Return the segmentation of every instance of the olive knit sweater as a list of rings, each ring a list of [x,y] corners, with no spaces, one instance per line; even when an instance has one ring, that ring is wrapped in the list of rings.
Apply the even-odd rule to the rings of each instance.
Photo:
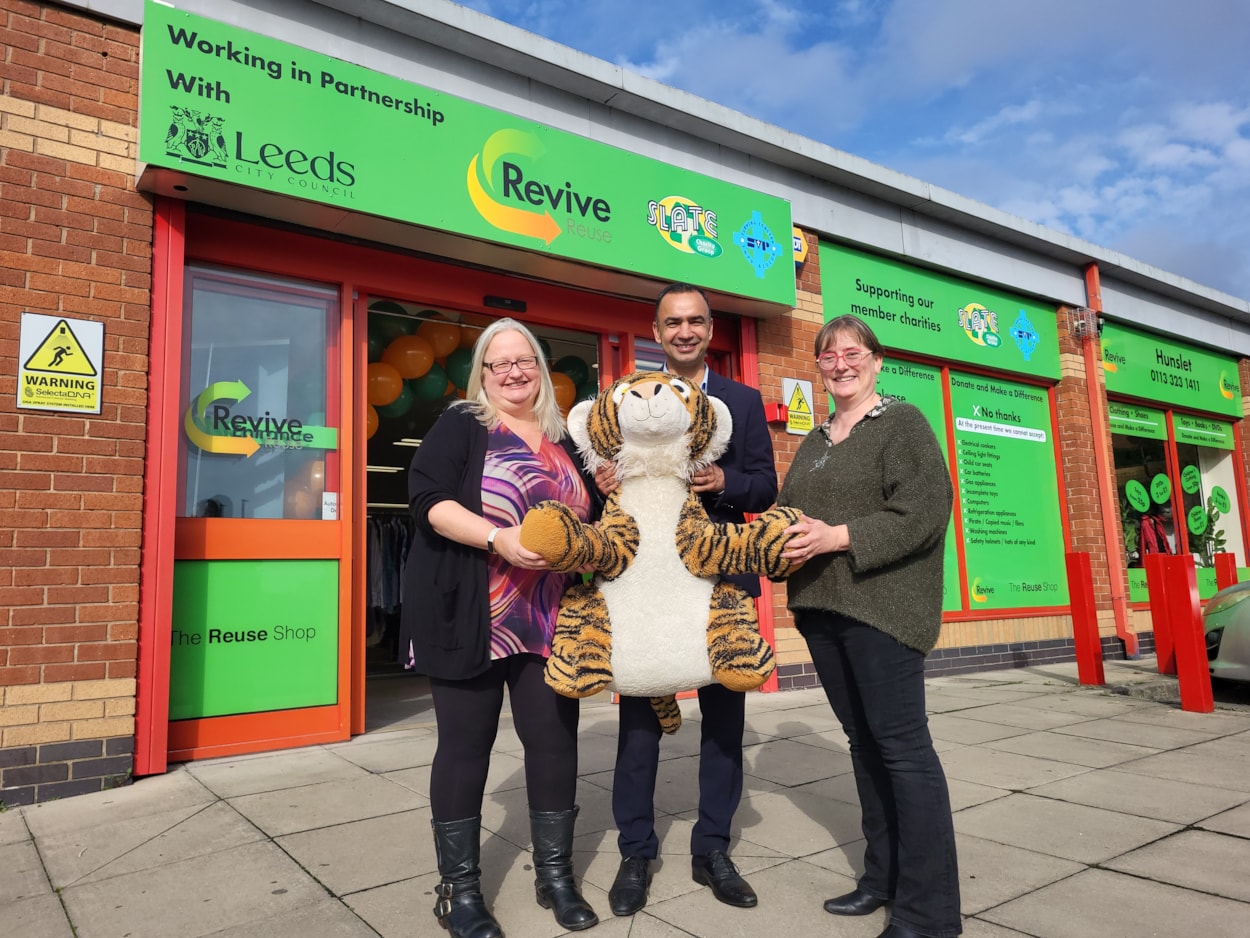
[[[819,555],[799,568],[787,581],[788,606],[792,611],[817,610],[843,614],[880,630],[926,655],[936,643],[940,629],[943,586],[943,548],[953,497],[948,469],[934,433],[920,411],[912,405],[887,397],[855,425],[845,440],[832,446],[824,426],[810,433],[802,443],[787,474],[777,504],[794,507],[831,525],[847,523],[850,537],[849,551]]]

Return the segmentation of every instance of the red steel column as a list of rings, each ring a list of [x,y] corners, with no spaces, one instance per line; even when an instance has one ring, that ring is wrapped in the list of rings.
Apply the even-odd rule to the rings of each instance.
[[[1202,625],[1194,561],[1191,555],[1165,557],[1163,562],[1167,581],[1167,604],[1172,633],[1182,709],[1187,711],[1209,713],[1214,711],[1213,695]]]

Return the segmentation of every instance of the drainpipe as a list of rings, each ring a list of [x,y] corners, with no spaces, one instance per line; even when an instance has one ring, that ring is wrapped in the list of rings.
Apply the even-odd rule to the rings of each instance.
[[[1098,482],[1116,636],[1124,643],[1126,656],[1131,659],[1140,658],[1137,635],[1128,627],[1127,570],[1120,546],[1118,529],[1119,509],[1113,468],[1110,464],[1106,445],[1107,435],[1106,410],[1100,388],[1101,363],[1095,349],[1098,338],[1097,330],[1085,331],[1082,343]],[[1099,268],[1095,262],[1084,267],[1088,307],[1100,316],[1103,312]]]

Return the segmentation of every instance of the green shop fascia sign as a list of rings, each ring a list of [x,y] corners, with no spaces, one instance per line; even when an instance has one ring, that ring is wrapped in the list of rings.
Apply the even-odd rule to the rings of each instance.
[[[147,0],[142,35],[139,159],[149,164],[601,266],[700,284],[724,292],[792,307],[796,299],[789,202],[554,129],[280,41]]]
[[[1107,392],[1133,396],[1240,418],[1243,414],[1242,393],[1239,380],[1237,359],[1222,355],[1160,335],[1134,329],[1108,320],[1100,338]]]
[[[1184,414],[1173,414],[1173,425],[1177,444],[1189,444],[1225,450],[1235,449],[1235,441],[1232,425],[1228,423]]]
[[[1109,402],[1108,407],[1110,429],[1112,433],[1158,440],[1167,440],[1166,416],[1164,412],[1151,408],[1118,402]]]
[[[1052,379],[1060,377],[1056,315],[1054,308],[979,284],[833,243],[820,244],[820,262],[825,320],[851,312],[868,322],[885,347],[1011,372]]]

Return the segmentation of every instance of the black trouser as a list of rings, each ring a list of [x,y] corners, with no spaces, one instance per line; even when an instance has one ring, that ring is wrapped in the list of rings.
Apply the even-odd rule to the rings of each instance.
[[[481,810],[491,751],[497,733],[505,684],[508,688],[514,724],[523,746],[529,808],[538,811],[563,811],[573,808],[577,777],[577,732],[580,702],[558,695],[542,681],[546,659],[536,654],[518,654],[494,661],[484,674],[462,681],[430,679],[439,739],[431,770],[430,795],[433,821],[450,821],[479,816]]]
[[[848,738],[862,814],[862,829],[866,842],[863,874],[858,887],[870,895],[891,900],[891,919],[923,935],[948,938],[962,931],[955,840],[946,780],[928,729],[925,707],[924,656],[877,629],[842,615],[798,610],[795,623],[805,639],[826,694]]]
[[[743,783],[743,756],[742,747],[746,696],[714,683],[698,690],[701,713],[701,742],[699,766],[699,814],[691,836],[691,853],[698,855],[717,849],[728,851],[732,821],[740,801]],[[620,697],[618,748],[612,796],[614,819],[619,830],[618,843],[621,856],[658,857],[658,839],[654,827],[654,792],[658,768],[661,727],[648,698]]]

